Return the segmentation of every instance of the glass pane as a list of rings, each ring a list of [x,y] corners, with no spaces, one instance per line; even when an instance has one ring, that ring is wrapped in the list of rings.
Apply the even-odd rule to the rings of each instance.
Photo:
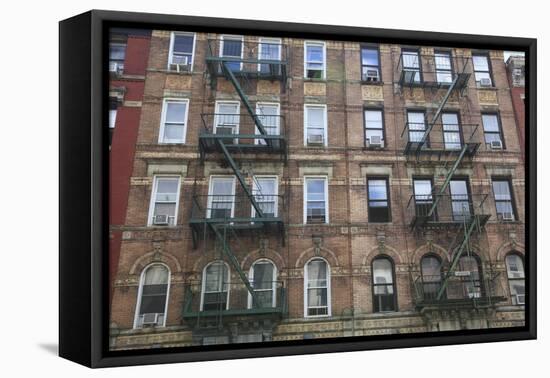
[[[459,263],[459,270],[466,271],[470,272],[470,278],[475,280],[479,280],[480,276],[479,273],[479,267],[478,262],[476,258],[472,256],[464,256],[460,258]]]
[[[426,256],[428,257],[423,257],[421,262],[421,266],[423,281],[441,281],[441,265],[439,260],[435,257],[431,256]]]
[[[266,195],[269,199],[273,199],[273,195],[275,194],[276,190],[276,180],[269,178],[260,178],[255,181],[254,193],[258,195],[258,199],[262,201],[262,195]]]
[[[456,113],[443,113],[441,116],[443,125],[444,125],[450,129],[455,129],[452,127],[456,127],[456,130],[458,130],[458,117]]]
[[[272,289],[274,282],[274,272],[273,265],[268,262],[262,262],[254,264],[253,277],[253,283],[254,289],[263,290]]]
[[[173,52],[180,53],[186,53],[191,54],[193,49],[193,43],[194,37],[189,35],[175,35],[174,40]]]
[[[148,268],[145,274],[144,285],[152,285],[167,284],[168,280],[168,271],[165,266],[159,265],[155,265]]]
[[[419,57],[417,52],[403,52],[403,67],[408,68],[419,68],[420,66]]]
[[[416,200],[421,199],[431,199],[432,193],[432,188],[431,181],[429,180],[414,180],[414,192]]]
[[[497,202],[496,205],[497,214],[503,214],[507,213],[512,215],[513,218],[514,212],[513,214],[513,209],[511,201],[499,201],[501,202]]]
[[[324,200],[325,192],[325,180],[321,179],[307,179],[307,198],[308,200],[317,201]]]
[[[154,216],[159,215],[166,215],[170,217],[176,216],[175,215],[176,206],[175,203],[156,203],[155,205],[154,212]]]
[[[152,296],[143,295],[141,299],[140,314],[157,313],[164,313],[166,301],[166,295],[165,294],[161,295],[150,295]]]
[[[172,123],[185,123],[185,118],[187,106],[187,102],[168,102],[166,105],[166,111],[165,122]]]
[[[524,278],[525,276],[524,271],[523,262],[520,256],[513,254],[506,256],[506,261],[508,278]]]
[[[216,292],[227,291],[228,274],[228,270],[226,265],[221,262],[216,262],[209,265],[206,270],[205,277],[205,292]]]
[[[321,45],[307,44],[306,47],[306,56],[307,62],[323,62],[323,46]]]
[[[447,53],[436,53],[435,56],[435,61],[436,69],[439,70],[451,70],[451,62],[450,55]]]
[[[386,180],[374,180],[370,179],[369,181],[368,179],[368,197],[369,201],[376,200],[387,200],[387,189]]]
[[[388,284],[393,283],[392,264],[388,259],[384,258],[376,258],[373,263],[373,270],[374,284]]]
[[[378,50],[369,48],[370,49],[362,49],[362,65],[378,66]]]
[[[125,59],[125,55],[126,45],[120,44],[111,44],[109,50],[109,59],[112,60],[123,60]]]
[[[484,131],[489,132],[499,132],[499,126],[498,119],[496,115],[490,115],[484,114],[486,115],[482,115],[482,119]]]
[[[308,127],[319,127],[323,128],[324,126],[324,108],[314,107],[310,107],[306,108],[307,113],[307,117]]]
[[[308,287],[327,287],[327,265],[325,261],[321,260],[313,260],[308,263],[307,267],[308,271],[307,270],[308,276]]]
[[[167,178],[163,179],[157,179],[156,198],[157,201],[171,201],[175,199],[177,193],[178,185],[178,179],[170,179]]]
[[[164,133],[164,141],[182,141],[184,136],[184,125],[178,124],[165,124]]]
[[[223,56],[236,57],[241,57],[242,45],[242,41],[240,40],[224,39],[223,42],[223,53],[222,51]]]
[[[493,181],[493,188],[496,201],[497,200],[511,200],[511,197],[509,183],[508,181]]]
[[[368,110],[366,111],[365,112],[365,116],[366,128],[375,128],[382,129],[382,112],[380,111],[372,110]]]
[[[273,60],[280,60],[280,52],[281,46],[279,40],[272,40],[262,39],[260,46],[260,59]]]
[[[230,179],[220,178],[216,178],[212,180],[212,194],[217,195],[232,195],[233,189],[233,184],[234,182],[232,178]]]
[[[308,289],[308,306],[310,307],[327,306],[328,301],[327,300],[327,289],[322,288],[324,289]]]
[[[473,63],[475,71],[489,71],[489,65],[488,60],[486,56],[477,56],[475,55],[471,58],[473,58]],[[476,74],[476,78],[477,80],[477,76]]]
[[[468,194],[467,183],[465,180],[452,180],[450,183],[450,187],[451,195],[452,199],[466,199],[468,198]]]

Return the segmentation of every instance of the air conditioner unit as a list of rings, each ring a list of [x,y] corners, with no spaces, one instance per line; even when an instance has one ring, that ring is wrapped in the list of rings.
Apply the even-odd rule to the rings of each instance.
[[[491,79],[489,78],[481,78],[479,82],[481,87],[491,87],[492,85]]]
[[[516,304],[522,305],[525,304],[525,294],[516,294]]]
[[[502,220],[507,221],[512,221],[514,220],[514,216],[512,212],[505,212],[501,214],[501,216]]]
[[[320,145],[324,144],[324,136],[322,135],[308,135],[307,137],[307,141],[308,145]]]
[[[109,62],[109,71],[118,75],[121,75],[123,72],[124,67],[123,63],[117,62]]]
[[[174,64],[174,62],[170,64],[170,68],[172,71],[181,72],[186,72],[190,70],[189,57],[187,56],[180,56],[176,58],[178,58],[178,62]]]
[[[491,149],[498,150],[504,149],[503,148],[502,141],[498,140],[494,140],[490,142]]]
[[[377,70],[367,70],[366,75],[366,81],[371,82],[377,82],[379,81],[379,77],[378,72]]]
[[[169,219],[168,215],[162,214],[158,214],[154,216],[153,223],[156,225],[168,225],[168,221]]]
[[[158,323],[159,314],[157,313],[147,313],[142,315],[142,325],[157,325]]]
[[[381,136],[372,136],[367,139],[367,146],[370,147],[378,147],[380,148],[384,147],[384,141],[383,141]]]

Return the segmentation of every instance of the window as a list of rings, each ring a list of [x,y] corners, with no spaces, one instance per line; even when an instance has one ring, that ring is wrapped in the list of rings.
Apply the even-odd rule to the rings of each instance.
[[[326,48],[324,42],[317,42],[305,41],[304,68],[306,78],[321,79],[325,79],[326,63]]]
[[[515,253],[513,253],[506,256],[506,262],[507,274],[510,290],[511,299],[513,305],[521,305],[525,304],[525,277],[523,260],[521,256]]]
[[[307,177],[305,180],[305,206],[304,223],[328,223],[328,205],[327,194],[328,190],[326,177]]]
[[[393,262],[388,258],[384,257],[380,257],[373,260],[372,266],[373,278],[373,300],[374,312],[381,312],[396,311],[396,299],[394,281],[394,277]]]
[[[368,191],[367,189],[368,203],[368,218],[369,222],[390,222],[391,218],[391,214],[388,191],[389,191],[388,182],[388,178],[367,178],[367,183]]]
[[[436,75],[436,79],[439,84],[448,84],[452,83],[453,79],[452,67],[451,52],[443,52],[439,51],[441,52],[436,52],[434,56],[435,62]]]
[[[220,57],[224,57],[229,58],[234,61],[227,62],[227,66],[233,71],[241,71],[243,66],[242,64],[243,50],[243,42],[244,38],[241,36],[229,36],[225,35],[221,37],[220,46]]]
[[[365,139],[367,147],[384,147],[384,128],[383,115],[382,110],[371,109],[367,109],[364,111],[365,131]]]
[[[490,149],[500,149],[504,148],[504,143],[501,131],[500,125],[499,118],[497,114],[482,114],[482,120],[485,138],[486,147]]]
[[[235,186],[235,179],[232,175],[228,177],[211,177],[209,190],[207,214],[207,218],[225,219],[229,218],[233,218],[234,214]]]
[[[456,222],[459,221],[461,222],[470,219],[471,213],[472,212],[468,186],[467,180],[459,179],[454,179],[450,181],[449,187],[451,196],[452,219]]]
[[[268,135],[280,135],[280,105],[277,103],[256,103],[256,113],[263,127]],[[262,139],[255,139],[255,143],[265,145],[266,141]],[[260,135],[260,132],[256,126],[255,131],[257,135]]]
[[[254,197],[263,213],[264,217],[277,217],[278,213],[278,198],[277,194],[278,192],[277,177],[266,177],[256,176],[253,181],[253,191]],[[252,205],[252,213],[254,218],[256,215],[256,211]]]
[[[492,83],[491,72],[490,68],[489,59],[487,55],[472,55],[473,62],[474,72],[476,84],[479,87],[493,87]]]
[[[465,276],[459,278],[462,285],[463,293],[463,297],[471,299],[474,298],[480,298],[482,295],[481,281],[480,266],[478,258],[475,256],[462,256],[459,260],[457,270],[464,272]]]
[[[305,105],[304,110],[305,114],[304,119],[305,136],[304,141],[304,145],[322,145],[327,146],[327,110],[326,105]]]
[[[305,290],[304,312],[306,317],[321,316],[331,316],[330,299],[330,274],[329,267],[326,261],[320,258],[315,258],[306,263],[304,276]]]
[[[203,273],[203,280],[201,304],[201,311],[208,311],[225,310],[229,308],[228,298],[229,294],[229,281],[230,279],[228,266],[223,261],[216,261],[206,266]]]
[[[109,43],[109,71],[111,72],[122,73],[124,69],[125,56],[126,48],[126,43]]]
[[[426,128],[426,124],[425,113],[422,111],[407,111],[407,125],[409,137],[409,142],[414,142],[416,143],[421,141],[425,133]]]
[[[193,57],[195,45],[195,35],[192,33],[178,33],[172,32],[171,37],[169,57],[169,69],[175,70],[179,72],[182,71],[192,71]]]
[[[109,145],[111,145],[114,129],[116,125],[116,121],[117,111],[118,104],[116,98],[110,98],[109,101]]]
[[[172,226],[176,224],[180,186],[180,177],[155,176],[154,180],[149,219],[149,225],[168,225]]]
[[[413,179],[413,185],[415,204],[415,213],[417,217],[425,217],[428,215],[431,208],[433,204],[432,185],[432,179]],[[434,221],[436,216],[436,215],[434,211],[433,216]]]
[[[185,143],[186,133],[186,127],[188,114],[189,100],[171,99],[165,99],[163,105],[163,111],[161,127],[159,135],[159,143]]]
[[[252,284],[258,302],[253,306],[252,301],[252,297],[249,293],[249,308],[265,308],[276,307],[276,269],[274,265],[270,260],[262,259],[255,262],[250,269],[249,279]]]
[[[216,102],[216,114],[214,118],[214,133],[228,135],[238,134],[240,121],[240,102]],[[239,141],[236,139],[231,139],[224,139],[224,143],[229,144],[235,144]]]
[[[420,56],[418,50],[403,50],[402,53],[403,81],[408,84],[416,83],[420,83],[422,80],[421,75]]]
[[[508,179],[492,179],[492,183],[495,202],[496,207],[497,219],[503,221],[515,221],[515,215],[512,197],[510,182]]]
[[[164,326],[166,319],[167,304],[170,276],[169,270],[165,265],[159,264],[155,264],[147,267],[143,272],[141,277],[137,305],[137,311],[134,323],[134,328],[140,328],[146,326]]]
[[[460,126],[457,113],[442,113],[441,115],[443,132],[444,146],[445,150],[460,150],[462,147],[460,128]]]
[[[258,59],[262,60],[281,61],[281,39],[275,38],[260,38],[259,42]],[[271,74],[276,75],[280,74],[281,68],[279,64],[258,64],[258,71],[263,74]]]
[[[371,82],[379,82],[381,79],[380,65],[379,58],[379,52],[378,48],[374,47],[365,47],[361,49],[362,81]]]
[[[425,300],[432,300],[437,298],[437,295],[441,287],[442,272],[441,271],[441,260],[437,257],[433,255],[427,255],[422,258],[421,263],[422,287],[423,296]]]

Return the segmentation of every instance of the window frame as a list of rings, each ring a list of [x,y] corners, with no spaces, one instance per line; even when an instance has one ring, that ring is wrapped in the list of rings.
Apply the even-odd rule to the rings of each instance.
[[[512,282],[517,281],[523,281],[524,293],[525,299],[527,296],[526,275],[525,270],[525,259],[523,255],[516,251],[512,251],[507,253],[504,259],[507,276],[509,295],[510,293],[510,299],[513,306],[525,306],[525,302],[524,304],[517,303],[516,299],[512,297]],[[522,278],[511,278],[509,275],[509,266],[507,260],[509,256],[517,256],[520,260],[522,264],[523,276]]]
[[[260,37],[258,40],[258,60],[261,60],[262,56],[262,46],[265,44],[277,44],[279,45],[278,56],[278,60],[281,61],[282,57],[282,38],[272,37]],[[261,68],[262,64],[258,62],[257,69],[260,74],[261,72]],[[276,41],[278,42],[273,42]]]
[[[435,80],[438,84],[449,85],[451,84],[455,77],[455,69],[453,61],[453,57],[452,50],[438,49],[434,50],[434,62]],[[436,57],[439,53],[439,55],[444,55],[448,56],[450,64],[450,68],[449,70],[445,69],[439,69],[438,71]],[[444,73],[442,74],[448,73],[451,77],[451,81],[449,82],[439,82],[438,77],[438,73]]]
[[[206,272],[208,267],[216,263],[222,263],[227,270],[227,285],[226,302],[226,306],[225,310],[229,310],[230,301],[231,283],[231,271],[229,265],[223,260],[218,259],[208,263],[202,270],[201,281],[201,289],[200,304],[199,311],[201,312],[205,311],[204,309],[204,297],[206,293],[205,291],[206,287]],[[222,281],[222,288],[225,283]],[[207,312],[211,310],[206,310]]]
[[[515,201],[515,194],[514,196],[512,177],[495,176],[491,177],[491,178],[491,187],[493,194],[493,200],[495,204],[495,211],[496,217],[498,222],[507,222],[505,223],[514,222],[518,222],[518,214]],[[510,203],[512,210],[512,214],[514,218],[512,221],[507,221],[499,219],[499,215],[498,211],[497,202],[509,202],[502,200],[496,200],[496,195],[493,183],[496,182],[505,182],[507,183],[510,195]]]
[[[171,281],[171,271],[169,267],[165,263],[159,262],[154,262],[147,265],[142,271],[140,277],[135,312],[134,316],[133,329],[140,329],[143,327],[138,327],[138,320],[140,315],[140,309],[141,305],[144,282],[146,271],[153,266],[158,265],[162,266],[168,271],[167,285],[166,298],[165,303],[164,316],[162,325],[158,325],[155,327],[166,327],[166,323],[168,312],[169,297],[170,293]]]
[[[304,290],[303,294],[304,302],[304,318],[321,318],[332,317],[331,288],[331,269],[330,265],[326,259],[322,257],[313,257],[308,260],[304,265],[304,275],[303,273],[304,281]],[[308,312],[309,307],[308,304],[309,299],[308,290],[309,289],[308,284],[309,279],[308,274],[308,266],[311,262],[317,260],[322,260],[326,265],[326,279],[327,283],[326,287],[327,293],[327,315],[309,315]],[[322,289],[322,287],[317,287],[315,288]]]
[[[308,108],[323,108],[323,120],[324,124],[323,127],[324,147],[328,147],[328,113],[326,104],[314,104],[308,103],[304,105],[304,114],[303,118],[304,122],[304,132],[303,136],[304,142],[304,146],[309,147],[307,139],[308,133],[307,134],[308,128]],[[310,147],[318,147],[317,145],[313,145]]]
[[[429,200],[424,200],[420,199],[420,201],[426,201],[424,202],[417,203],[417,195],[416,190],[415,181],[429,181],[431,190],[431,199],[429,203],[430,208],[432,206],[435,200],[434,185],[435,181],[433,176],[425,176],[421,175],[417,176],[412,176],[412,193],[414,201],[415,209],[415,216],[420,216],[417,213],[417,205],[427,205]],[[437,206],[432,215],[432,220],[437,220],[438,218]],[[419,196],[423,196],[422,194],[418,194]]]
[[[383,148],[387,148],[386,142],[385,119],[384,109],[381,107],[363,107],[363,130],[364,148],[374,148],[367,145],[367,130],[382,130],[382,136]],[[367,121],[366,112],[369,111],[377,111],[381,113],[381,119],[382,125],[381,129],[371,128],[367,128]]]
[[[278,102],[271,102],[257,101],[255,107],[255,111],[256,115],[260,116],[259,111],[262,106],[276,106],[277,108],[277,134],[273,134],[276,135],[281,135],[281,104]],[[262,143],[262,139],[254,139],[254,144],[258,145]],[[255,135],[261,135],[258,130],[257,126],[254,127],[255,133]],[[265,141],[263,144],[265,145]]]
[[[329,199],[328,180],[328,176],[324,175],[304,175],[303,198],[304,198],[303,205],[303,225],[314,224],[312,225],[321,224],[330,224],[329,215]],[[307,206],[308,202],[307,193],[307,181],[312,179],[314,180],[316,179],[320,179],[324,180],[325,209],[325,222],[321,223],[307,223]]]
[[[252,192],[254,196],[257,189],[257,179],[272,179],[275,181],[275,185],[274,202],[275,202],[274,207],[275,212],[274,213],[274,217],[277,218],[278,216],[278,208],[279,202],[278,204],[279,183],[278,176],[274,175],[254,175],[254,179],[252,182]],[[251,215],[253,219],[256,215],[256,211],[253,205],[251,205]]]
[[[231,218],[234,218],[236,193],[236,179],[235,175],[211,175],[209,179],[208,195],[207,204],[207,211],[206,218],[211,219],[212,206],[213,200],[213,196],[216,194],[213,194],[213,180],[220,178],[232,179],[232,191],[230,195],[232,196]]]
[[[373,313],[385,313],[398,312],[398,301],[397,294],[398,296],[396,280],[395,264],[392,258],[386,255],[382,254],[377,256],[371,260],[371,265],[372,279],[371,288],[373,309]],[[389,261],[391,266],[392,280],[391,284],[393,289],[393,310],[384,311],[376,310],[376,304],[375,299],[377,295],[375,292],[375,286],[380,285],[388,285],[386,284],[376,284],[374,278],[375,278],[374,263],[377,259],[380,260],[385,260]]]
[[[180,175],[170,174],[158,174],[153,176],[153,183],[151,193],[148,216],[147,225],[149,227],[176,227],[178,223],[179,205],[181,193],[181,183],[182,179]],[[154,206],[156,203],[156,198],[158,187],[158,180],[163,178],[174,178],[178,180],[178,184],[176,194],[174,221],[174,225],[158,226],[153,224]]]
[[[418,85],[423,83],[424,81],[423,68],[421,51],[420,48],[414,47],[408,47],[410,48],[404,47],[406,48],[401,48],[401,56],[403,56],[405,52],[406,53],[414,53],[417,55],[419,64],[418,63],[419,76],[419,80],[417,81],[413,81],[412,84],[414,85]],[[413,69],[411,68],[405,67],[404,59],[402,57],[402,70],[408,69],[409,71]]]
[[[304,78],[308,80],[326,80],[327,59],[326,46],[326,41],[310,40],[304,40],[304,60],[303,64],[304,74]],[[309,78],[307,75],[308,71],[307,64],[308,66],[307,53],[307,45],[322,45],[323,53],[323,60],[322,64],[323,66],[321,70],[321,78]]]
[[[381,56],[380,49],[379,45],[374,45],[364,44],[360,46],[360,61],[361,73],[360,71],[361,82],[365,83],[374,84],[374,83],[378,84],[383,82],[382,77],[381,60]],[[363,64],[363,50],[376,50],[377,54],[378,64],[377,66],[367,65]],[[373,82],[371,81],[366,81],[363,72],[363,67],[376,67],[378,74],[378,81]]]
[[[493,74],[493,70],[491,61],[489,53],[478,52],[476,53],[472,53],[472,65],[473,75],[476,86],[476,88],[495,88],[495,84]],[[476,78],[476,72],[479,72],[488,73],[489,77],[491,81],[491,87],[481,87],[480,84]],[[476,70],[474,62],[474,58],[475,56],[479,56],[484,57],[487,59],[488,71],[484,71]]]
[[[429,291],[432,296],[434,297],[429,299],[434,299],[437,294],[437,292],[441,289],[441,285],[444,277],[444,261],[440,256],[433,252],[428,252],[423,255],[420,259],[420,274],[422,285],[422,293],[425,299],[426,297],[426,293],[425,289],[426,285],[438,285],[433,287],[437,290]],[[424,273],[423,261],[428,258],[432,258],[438,261],[439,267],[439,280],[425,280],[424,278],[432,277],[436,277],[438,276],[426,275]],[[446,289],[443,293],[444,296],[446,296]]]
[[[423,121],[424,129],[422,130],[412,130],[412,132],[416,132],[418,133],[422,132],[424,136],[424,134],[428,128],[428,116],[426,108],[411,107],[413,108],[405,108],[405,116],[407,127],[408,136],[407,141],[414,143],[419,143],[421,139],[417,140],[411,141],[411,133],[410,124],[419,124],[416,122],[409,122],[409,113],[415,113],[419,114],[422,113],[424,122]],[[429,148],[430,146],[430,136],[428,133],[425,143],[423,147],[425,146]]]
[[[174,45],[176,36],[180,35],[185,36],[193,36],[193,44],[191,54],[191,60],[189,72],[192,72],[193,70],[195,60],[196,42],[197,36],[196,38],[196,33],[192,32],[186,32],[172,31],[170,35],[170,41],[167,68],[168,71],[172,71],[171,68],[172,62],[174,50]]]
[[[455,214],[453,206],[454,202],[463,202],[467,201],[468,203],[469,214],[470,218],[475,216],[475,210],[473,206],[473,195],[471,189],[471,185],[469,176],[458,175],[454,175],[449,182],[448,193],[450,197],[451,207],[451,214],[453,221],[458,222],[462,222],[458,214]],[[467,195],[467,200],[461,199],[453,199],[453,194],[451,190],[451,184],[453,181],[460,182],[464,182],[465,184]]]
[[[230,40],[236,41],[240,39],[241,45],[241,50],[240,59],[241,59],[238,73],[239,72],[243,70],[243,62],[242,62],[244,55],[245,44],[244,43],[244,35],[243,35],[224,34],[220,36],[219,57],[224,57],[223,53],[224,43],[225,39]],[[229,56],[227,57],[231,57],[233,56]]]
[[[229,104],[237,104],[237,110],[235,116],[238,120],[238,121],[235,127],[235,135],[239,134],[240,130],[241,110],[241,102],[236,100],[215,100],[215,114],[213,122],[214,122],[212,129],[213,134],[217,134],[217,130],[219,122],[218,115],[221,114],[228,114],[226,113],[220,113],[220,105]],[[233,141],[234,144],[238,143],[238,138],[234,138]]]
[[[502,146],[502,150],[506,150],[506,144],[504,136],[500,114],[499,112],[481,112],[481,123],[483,130],[484,135],[484,139],[483,143],[485,144],[485,149],[488,151],[493,151],[490,147],[486,147],[491,143],[487,143],[485,139],[485,135],[488,134],[497,134],[496,132],[492,132],[492,131],[487,133],[485,130],[485,125],[483,121],[483,116],[495,116],[497,121],[499,131],[498,132]]]
[[[256,264],[261,263],[267,263],[271,264],[273,269],[273,273],[272,288],[271,287],[272,295],[272,308],[276,308],[277,304],[277,286],[276,284],[277,280],[278,272],[277,268],[275,264],[272,260],[265,258],[260,258],[253,262],[249,270],[249,274],[248,276],[249,280],[252,284],[254,289],[254,268]],[[252,309],[252,297],[250,293],[251,292],[247,292],[248,299],[247,306],[248,309]],[[262,289],[262,291],[267,291],[270,289]]]
[[[366,181],[367,197],[367,201],[368,223],[391,223],[392,221],[391,205],[390,184],[390,176],[382,176],[377,175],[373,176],[366,176],[367,183]],[[369,180],[384,180],[386,185],[386,200],[387,204],[388,220],[384,221],[375,221],[371,220],[370,203],[371,201],[369,193]],[[383,202],[381,201],[371,200],[374,202]]]
[[[180,98],[166,97],[168,98],[163,98],[161,118],[161,122],[159,130],[158,144],[186,144],[186,139],[188,122],[190,99],[186,98]],[[169,103],[185,103],[186,105],[185,115],[183,123],[183,137],[181,141],[177,141],[170,139],[170,141],[164,141],[166,122],[167,111]]]
[[[440,116],[441,118],[442,129],[443,143],[444,149],[448,151],[459,151],[463,147],[465,143],[463,133],[463,128],[462,124],[460,111],[451,109],[442,111]],[[445,124],[443,121],[443,115],[447,115],[451,114],[456,115],[458,128],[458,131],[445,131]],[[459,133],[459,139],[460,147],[457,149],[451,149],[447,148],[445,138],[446,133]]]
[[[109,72],[118,72],[116,71],[112,71],[111,68],[111,62],[113,62],[118,63],[116,64],[122,63],[121,73],[122,71],[123,73],[126,65],[127,46],[127,41],[110,41],[109,44],[109,50],[108,54],[109,64]],[[119,59],[111,59],[111,55],[110,50],[111,50],[111,46],[123,46],[124,48],[124,58],[123,60]]]

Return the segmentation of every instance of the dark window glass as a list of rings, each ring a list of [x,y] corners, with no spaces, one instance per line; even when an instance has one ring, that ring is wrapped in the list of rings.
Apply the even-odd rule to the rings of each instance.
[[[504,148],[503,138],[502,137],[501,130],[498,117],[496,114],[482,114],[482,120],[485,138],[486,147],[489,149],[500,149]]]
[[[510,289],[512,304],[517,305],[521,305],[525,304],[525,276],[523,260],[520,255],[515,254],[509,254],[506,258],[507,275]]]
[[[497,215],[497,219],[505,221],[511,221],[515,220],[515,214],[512,199],[510,184],[509,180],[505,179],[497,180],[499,179],[493,179],[492,182]]]
[[[387,178],[367,178],[368,194],[368,212],[369,222],[390,222],[390,208],[388,192],[388,182]]]
[[[362,81],[376,82],[380,81],[380,74],[379,53],[377,48],[369,47],[367,48],[362,48],[361,52],[362,74]]]
[[[387,258],[378,258],[373,261],[373,294],[374,312],[394,311],[396,310],[395,291],[393,275],[394,275],[392,262]]]

